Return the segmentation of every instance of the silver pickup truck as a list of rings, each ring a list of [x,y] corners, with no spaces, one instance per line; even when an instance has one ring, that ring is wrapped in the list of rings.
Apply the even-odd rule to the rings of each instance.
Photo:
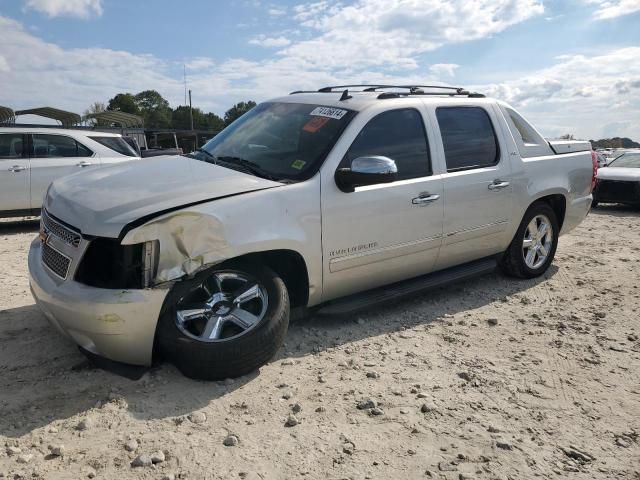
[[[260,104],[198,150],[188,156],[160,157],[76,174],[53,182],[44,199],[40,236],[32,242],[29,258],[30,282],[35,300],[50,321],[91,356],[134,365],[148,365],[156,358],[169,359],[191,378],[218,379],[246,374],[269,360],[284,342],[291,311],[311,311],[317,314],[343,314],[501,267],[506,274],[526,279],[544,274],[552,261],[560,235],[576,227],[590,210],[594,170],[589,142],[548,142],[509,105],[460,88],[365,86],[326,87],[316,92],[298,92]]]

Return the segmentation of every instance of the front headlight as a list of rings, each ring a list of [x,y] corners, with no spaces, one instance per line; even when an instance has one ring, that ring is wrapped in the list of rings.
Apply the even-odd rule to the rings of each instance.
[[[99,238],[91,240],[76,272],[75,280],[83,284],[100,288],[119,289],[135,289],[146,288],[152,285],[157,269],[159,246],[159,241],[151,241],[130,245],[122,245],[117,239]]]

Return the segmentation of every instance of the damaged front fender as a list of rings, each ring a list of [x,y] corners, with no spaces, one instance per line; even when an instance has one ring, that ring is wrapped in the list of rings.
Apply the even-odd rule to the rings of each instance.
[[[179,211],[164,215],[128,232],[122,241],[122,245],[143,243],[150,241],[158,241],[160,246],[157,261],[157,271],[154,283],[157,284],[178,279],[186,275],[190,275],[201,269],[206,265],[217,263],[225,259],[224,252],[228,249],[223,222],[214,216],[194,211]]]

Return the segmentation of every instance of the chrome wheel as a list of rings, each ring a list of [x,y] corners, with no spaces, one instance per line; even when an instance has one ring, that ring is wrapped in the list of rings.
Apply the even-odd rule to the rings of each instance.
[[[536,215],[528,224],[524,234],[522,249],[525,262],[530,269],[536,269],[543,265],[548,257],[552,247],[554,239],[554,234],[552,225],[549,219],[544,215]]]
[[[238,337],[245,334],[257,326],[266,314],[268,303],[268,297],[266,289],[253,277],[242,272],[229,270],[225,271],[214,272],[197,285],[178,302],[176,310],[176,326],[186,335],[202,342],[214,342]]]

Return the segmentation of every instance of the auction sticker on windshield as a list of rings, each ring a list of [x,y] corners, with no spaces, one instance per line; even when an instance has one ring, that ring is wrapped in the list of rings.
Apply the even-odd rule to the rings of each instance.
[[[311,110],[310,115],[314,116],[318,116],[327,117],[339,120],[347,113],[347,110],[336,108],[329,107],[325,107],[321,106],[322,107],[316,107],[312,112]]]

